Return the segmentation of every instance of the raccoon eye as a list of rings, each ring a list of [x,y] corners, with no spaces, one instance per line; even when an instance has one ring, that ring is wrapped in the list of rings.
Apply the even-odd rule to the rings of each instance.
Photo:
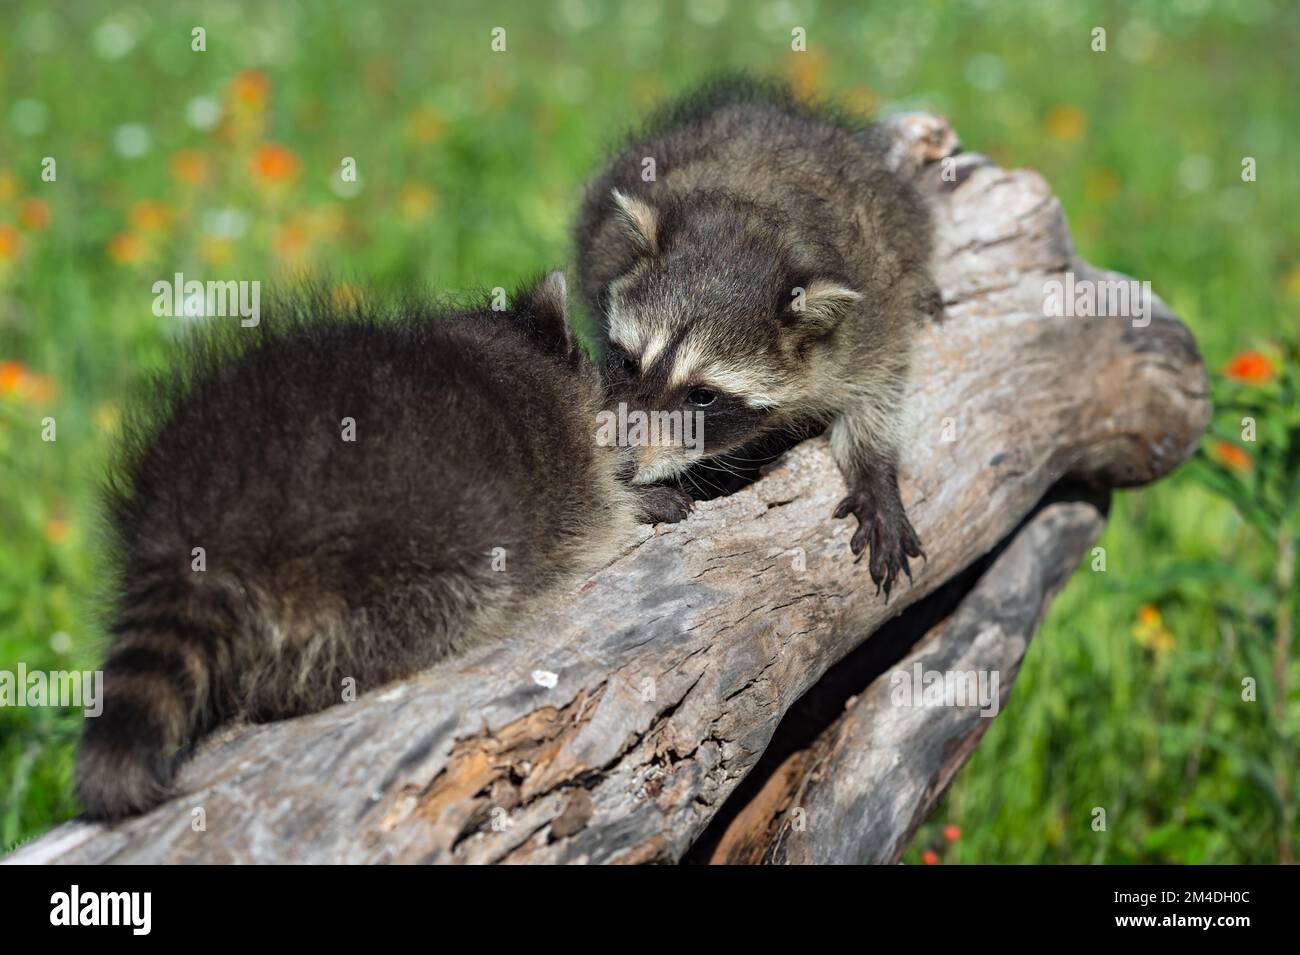
[[[611,369],[619,372],[628,377],[635,377],[640,369],[637,360],[628,353],[619,348],[611,348],[608,357],[608,363]]]
[[[694,388],[687,394],[687,402],[692,405],[699,407],[707,407],[713,404],[717,397],[716,393],[706,388]]]

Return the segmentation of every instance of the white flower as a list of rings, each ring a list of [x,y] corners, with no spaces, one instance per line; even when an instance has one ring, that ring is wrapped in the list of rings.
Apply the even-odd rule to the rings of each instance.
[[[10,122],[15,131],[22,135],[31,136],[40,134],[47,126],[49,113],[45,104],[39,100],[31,99],[21,99],[14,102],[10,112]]]
[[[203,217],[203,228],[205,233],[215,238],[233,240],[243,235],[247,228],[247,215],[239,209],[228,208],[208,212]]]
[[[102,59],[115,60],[128,54],[135,46],[136,38],[129,25],[118,19],[109,19],[100,24],[95,31],[93,40],[96,51]]]
[[[146,127],[138,123],[128,123],[120,126],[113,132],[113,145],[116,152],[123,157],[129,159],[138,158],[148,153],[152,144],[151,136]]]
[[[194,128],[203,131],[209,130],[216,126],[221,117],[221,107],[217,100],[211,97],[201,96],[190,100],[187,104],[185,110],[186,121]]]

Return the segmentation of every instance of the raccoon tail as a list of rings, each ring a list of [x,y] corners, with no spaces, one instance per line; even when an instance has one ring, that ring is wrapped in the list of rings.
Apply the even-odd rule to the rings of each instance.
[[[245,633],[236,604],[221,592],[199,592],[182,581],[171,580],[136,589],[122,601],[113,631],[114,641],[104,665],[100,713],[86,717],[75,770],[77,796],[90,819],[113,820],[148,810],[168,797],[179,755],[223,715],[234,696],[235,665]]]

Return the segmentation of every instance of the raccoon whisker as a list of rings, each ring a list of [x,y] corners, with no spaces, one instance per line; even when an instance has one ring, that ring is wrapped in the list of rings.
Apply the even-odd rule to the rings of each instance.
[[[725,460],[723,455],[718,457],[697,462],[697,466],[706,470],[717,473],[723,473],[734,477],[743,478],[748,477],[745,473]]]
[[[762,465],[770,462],[775,459],[778,455],[762,455],[755,457],[742,456],[735,452],[730,452],[723,455],[719,456],[719,460],[726,459],[730,462],[735,462],[743,466],[748,465]]]
[[[711,471],[719,473],[724,473],[739,478],[743,479],[748,476],[741,471],[734,467],[730,466],[720,458],[714,460],[715,464],[710,464],[701,462],[701,466]]]
[[[726,494],[726,488],[723,487],[710,481],[701,474],[687,471],[682,476],[689,480],[694,488],[702,494],[706,494],[710,491],[722,494]],[[708,486],[708,490],[701,486],[700,481],[702,481]]]

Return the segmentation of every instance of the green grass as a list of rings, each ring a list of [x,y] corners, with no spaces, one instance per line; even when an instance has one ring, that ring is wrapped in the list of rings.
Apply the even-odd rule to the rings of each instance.
[[[0,9],[0,363],[0,434],[0,669],[92,667],[101,637],[91,608],[107,573],[97,549],[95,496],[117,411],[132,382],[162,359],[177,322],[153,317],[151,283],[181,270],[190,278],[274,279],[304,270],[380,285],[424,281],[450,289],[502,287],[570,258],[567,231],[582,183],[614,136],[649,105],[722,67],[749,67],[879,110],[924,106],[949,114],[967,144],[1006,165],[1038,168],[1061,198],[1083,257],[1147,280],[1191,325],[1211,366],[1300,324],[1300,191],[1293,63],[1300,32],[1296,7],[1266,0],[1024,3],[638,2],[310,3],[52,4],[19,0]],[[1033,643],[1010,703],[908,856],[933,846],[946,862],[1264,862],[1278,859],[1280,814],[1268,740],[1280,731],[1261,705],[1240,701],[1240,677],[1259,668],[1259,640],[1240,632],[1226,651],[1222,607],[1250,604],[1227,574],[1189,581],[1165,579],[1182,561],[1218,561],[1252,578],[1267,574],[1271,561],[1228,505],[1184,472],[1152,488],[1118,496],[1105,537],[1108,571],[1076,575]],[[68,782],[78,715],[60,711],[0,708],[0,845],[26,839],[74,813]],[[296,181],[265,182],[249,171],[262,142],[282,144],[301,166]],[[1133,637],[1139,607],[1157,605],[1173,645],[1151,650]],[[343,157],[356,158],[362,188],[348,197],[333,189]],[[206,166],[205,182],[186,183],[173,171],[179,151]],[[187,121],[209,101],[223,106],[223,122],[207,131]],[[148,148],[132,159],[119,150],[143,129]],[[808,53],[789,51],[793,26],[807,29]],[[489,51],[492,27],[506,27],[507,52]],[[1241,182],[1242,157],[1255,157],[1259,181]],[[57,442],[39,440],[43,417],[57,420]],[[190,51],[193,27],[206,29],[207,53]],[[57,160],[57,182],[40,181],[44,156]],[[1095,26],[1107,29],[1107,52],[1089,49]],[[1093,807],[1107,809],[1107,831],[1092,831]],[[954,843],[939,828],[961,826]]]

